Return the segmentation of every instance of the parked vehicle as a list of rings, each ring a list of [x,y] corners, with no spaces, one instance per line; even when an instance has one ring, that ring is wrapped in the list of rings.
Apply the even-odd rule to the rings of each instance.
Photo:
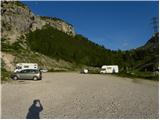
[[[101,68],[100,74],[101,73],[118,73],[119,71],[118,65],[103,65]]]
[[[18,72],[25,69],[38,69],[38,64],[36,63],[20,63],[16,64],[16,70],[15,68],[14,72]]]
[[[82,68],[81,73],[86,74],[88,73],[88,69],[83,69]]]
[[[11,76],[11,78],[15,80],[22,79],[27,79],[40,80],[42,79],[42,74],[40,70],[36,69],[26,69],[16,72],[14,72]]]
[[[40,68],[39,70],[43,73],[49,72],[48,71],[48,69],[44,68]]]

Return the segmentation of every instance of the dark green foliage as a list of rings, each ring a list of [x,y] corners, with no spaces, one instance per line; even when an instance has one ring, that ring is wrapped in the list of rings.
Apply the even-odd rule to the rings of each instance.
[[[144,46],[140,48],[127,51],[122,51],[120,50],[116,51],[112,51],[104,48],[104,47],[92,42],[86,38],[81,35],[77,35],[74,37],[72,37],[58,30],[53,28],[48,25],[46,25],[43,29],[28,33],[27,36],[28,44],[32,50],[44,54],[53,58],[59,59],[63,59],[70,62],[78,64],[84,64],[89,66],[100,67],[105,64],[108,65],[118,65],[121,71],[125,72],[134,70],[136,69],[142,71],[154,71],[154,68],[157,68],[158,64],[158,47],[154,48],[154,50],[153,51],[153,46],[148,43]],[[156,41],[157,44],[157,40],[154,40],[159,38],[155,36],[151,38],[150,42],[153,44],[153,41]]]
[[[21,43],[21,41],[18,41],[12,44],[9,43],[6,39],[2,38],[1,41],[1,51],[6,52],[12,52],[16,51],[17,52],[23,50],[22,46],[20,45]]]
[[[143,46],[134,50],[129,51],[129,53],[132,53],[132,60],[133,58],[132,64],[134,65],[134,69],[139,69],[141,71],[154,71],[157,67],[158,69],[159,59],[159,37],[157,33],[154,37],[153,37]]]
[[[3,81],[7,81],[11,79],[10,77],[11,73],[5,69],[4,65],[6,64],[4,63],[3,59],[1,59],[1,80]]]
[[[42,53],[49,56],[53,58],[59,59],[63,59],[77,64],[84,64],[94,66],[100,66],[104,64],[109,62],[109,60],[107,60],[108,56],[107,56],[110,52],[108,51],[104,48],[90,41],[86,38],[80,35],[76,35],[75,37],[69,36],[68,35],[49,26],[45,26],[43,29],[34,31],[35,32],[30,32],[27,36],[28,43],[32,50],[38,52]]]
[[[135,72],[131,72],[127,73],[125,72],[121,72],[115,75],[118,75],[116,76],[127,77],[132,78],[134,79],[132,80],[137,80],[133,78],[141,78],[152,80],[158,81],[159,79],[159,77],[157,73],[156,75],[152,72],[147,72],[137,71]]]
[[[1,80],[3,81],[7,81],[11,79],[10,77],[11,73],[4,68],[2,68],[1,71]]]

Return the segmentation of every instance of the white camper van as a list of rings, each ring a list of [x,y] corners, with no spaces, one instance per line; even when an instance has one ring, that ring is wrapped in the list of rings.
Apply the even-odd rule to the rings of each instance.
[[[119,72],[118,65],[103,65],[101,68],[100,74],[101,73],[118,73]]]
[[[38,69],[38,64],[36,63],[20,63],[16,64],[16,70],[15,68],[14,72],[18,72],[24,69]]]

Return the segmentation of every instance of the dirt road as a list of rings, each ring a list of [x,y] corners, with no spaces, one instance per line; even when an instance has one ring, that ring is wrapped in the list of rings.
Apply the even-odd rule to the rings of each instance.
[[[37,117],[42,118],[104,118],[158,118],[158,105],[159,107],[158,98],[158,82],[155,82],[147,80],[143,80],[124,78],[114,76],[110,75],[86,74],[72,73],[44,73],[42,81],[31,81],[27,80],[23,81],[19,81],[2,84],[2,118],[17,118],[22,119],[27,117],[31,113],[33,114],[29,117],[35,117],[34,114],[37,114]],[[34,100],[39,99],[44,109],[37,109],[31,106]],[[42,108],[41,106],[36,108]]]

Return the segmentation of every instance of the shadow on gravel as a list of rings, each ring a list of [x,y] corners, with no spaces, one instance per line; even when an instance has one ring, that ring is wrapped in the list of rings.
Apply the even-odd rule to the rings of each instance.
[[[43,109],[43,107],[41,103],[40,104],[40,100],[36,99],[37,100],[34,100],[32,105],[30,107],[27,114],[26,119],[40,119],[40,113]]]

